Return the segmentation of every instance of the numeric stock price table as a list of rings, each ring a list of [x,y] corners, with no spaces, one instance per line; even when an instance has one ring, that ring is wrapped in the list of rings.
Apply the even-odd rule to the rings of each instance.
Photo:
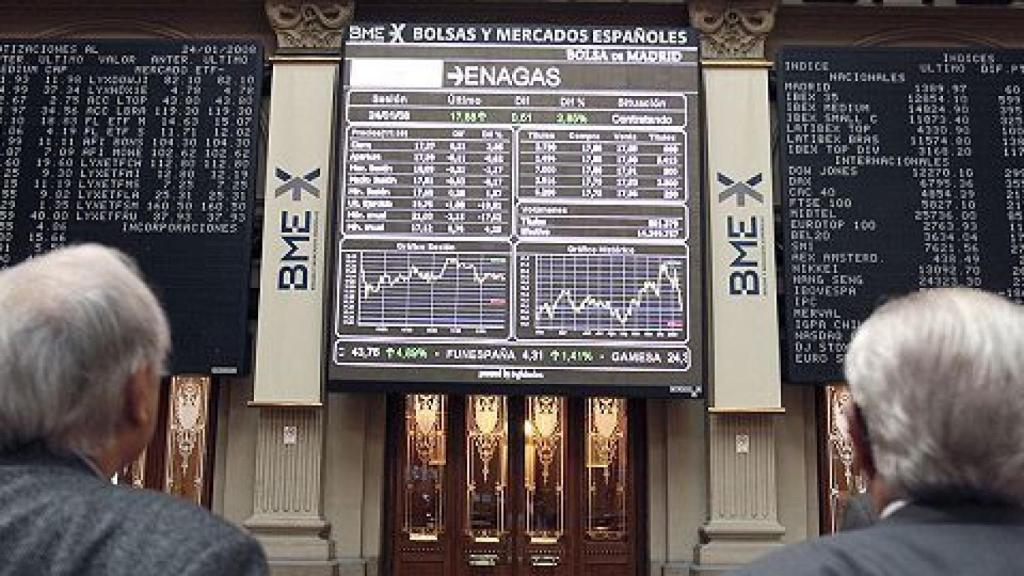
[[[787,327],[785,344],[788,376],[791,381],[824,382],[842,379],[841,366],[851,334],[876,306],[892,296],[926,288],[960,286],[983,288],[1024,302],[1024,51],[925,49],[803,49],[784,49],[778,60],[781,134]]]
[[[72,243],[91,241],[112,245],[131,254],[157,289],[170,316],[174,337],[172,368],[175,372],[240,373],[246,367],[250,246],[263,59],[259,44],[242,42],[81,41],[71,42],[0,41],[0,268]]]

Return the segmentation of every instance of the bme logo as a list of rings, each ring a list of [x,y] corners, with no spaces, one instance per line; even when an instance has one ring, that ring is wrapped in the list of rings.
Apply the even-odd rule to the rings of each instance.
[[[761,280],[762,268],[761,258],[763,247],[763,221],[759,215],[742,216],[728,214],[725,219],[727,240],[734,251],[729,267],[728,287],[730,295],[761,295],[763,288]],[[748,197],[762,205],[764,201],[763,195],[755,189],[763,180],[762,174],[758,173],[745,181],[738,181],[720,172],[717,175],[717,182],[726,187],[718,194],[718,202],[722,203],[734,197],[737,208],[744,208]]]
[[[318,227],[319,211],[314,209],[303,209],[296,211],[282,208],[280,215],[279,237],[284,246],[284,253],[280,256],[278,264],[277,283],[278,290],[311,290],[314,279],[311,266],[315,265],[315,237]],[[314,183],[322,173],[318,167],[301,176],[295,176],[280,168],[276,168],[275,175],[283,183],[275,189],[275,197],[279,198],[286,194],[290,194],[292,202],[301,202],[303,193],[308,193],[315,198],[319,198],[320,190]]]

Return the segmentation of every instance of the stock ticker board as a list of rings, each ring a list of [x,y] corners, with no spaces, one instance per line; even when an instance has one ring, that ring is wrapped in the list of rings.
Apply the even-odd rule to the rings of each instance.
[[[612,390],[622,394],[703,394],[698,122],[698,42],[686,29],[388,24],[351,26],[345,50],[342,143],[343,168],[336,237],[337,259],[330,380],[341,386],[463,385]]]
[[[937,49],[800,49],[784,49],[777,61],[781,134],[786,301],[787,315],[785,354],[789,381],[823,383],[842,379],[842,360],[854,329],[886,298],[925,288],[952,286],[980,287],[1024,302],[1024,51]]]
[[[96,41],[42,42],[0,41],[0,268],[68,244],[98,242],[120,248],[134,257],[166,307],[173,331],[172,372],[237,373],[245,371],[252,214],[263,60],[258,44],[241,42]]]

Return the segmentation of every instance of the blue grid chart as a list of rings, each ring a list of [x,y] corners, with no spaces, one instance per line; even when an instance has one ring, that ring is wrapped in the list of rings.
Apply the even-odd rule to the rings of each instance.
[[[534,323],[536,329],[548,331],[596,333],[656,333],[667,336],[676,336],[687,329],[687,262],[685,258],[661,255],[575,255],[534,255],[536,305]]]
[[[488,254],[415,253],[396,251],[365,251],[360,254],[358,322],[360,326],[383,328],[424,328],[488,330],[506,329],[508,314],[508,259],[506,255]]]

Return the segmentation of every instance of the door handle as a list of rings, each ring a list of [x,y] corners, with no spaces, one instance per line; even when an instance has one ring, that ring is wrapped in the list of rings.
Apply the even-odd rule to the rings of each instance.
[[[560,557],[556,555],[531,555],[531,560],[530,562],[532,567],[557,567],[560,563]]]
[[[475,567],[492,567],[497,565],[498,561],[498,554],[474,554],[470,553],[468,557],[468,565]]]

